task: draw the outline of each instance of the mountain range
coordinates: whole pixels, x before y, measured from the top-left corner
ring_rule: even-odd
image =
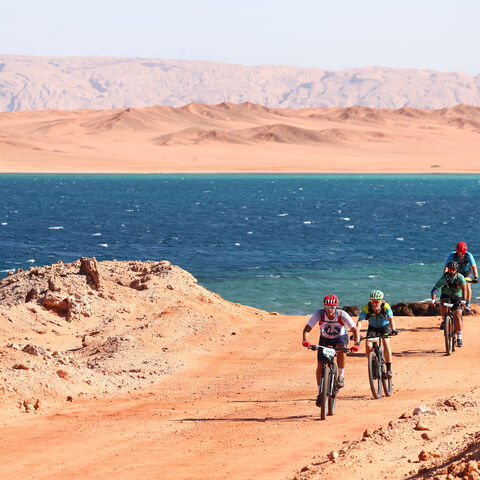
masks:
[[[0,55],[0,111],[7,112],[52,109],[56,110],[107,109],[154,106],[159,105],[177,107],[194,102],[202,104],[239,103],[249,102],[274,108],[300,109],[305,108],[362,106],[373,108],[408,108],[438,109],[459,104],[480,106],[480,75],[473,77],[464,73],[413,69],[401,69],[373,66],[336,71],[317,68],[303,68],[291,66],[248,66],[206,61],[167,60],[163,59],[88,57],[40,57],[16,55]]]

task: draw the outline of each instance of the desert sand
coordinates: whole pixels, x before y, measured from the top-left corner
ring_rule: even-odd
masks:
[[[480,315],[466,316],[464,331],[465,347],[446,357],[438,317],[397,317],[400,334],[393,341],[394,394],[374,401],[368,385],[366,360],[362,353],[349,354],[345,387],[340,393],[335,414],[321,422],[315,402],[316,388],[314,384],[315,354],[301,346],[301,331],[308,317],[286,316],[229,302],[199,286],[193,276],[168,262],[123,262],[82,259],[71,264],[59,263],[12,274],[0,282],[1,380],[0,435],[3,479],[52,479],[143,478],[200,479],[323,479],[480,478],[478,463],[480,377],[476,364],[480,354]]]
[[[70,173],[74,172],[99,173],[237,172],[424,173],[480,173],[480,108],[463,105],[435,110],[406,108],[396,109],[374,109],[365,107],[305,109],[301,110],[273,109],[249,103],[238,104],[224,103],[215,106],[192,103],[183,107],[153,107],[110,110],[36,111],[0,113],[0,172]]]

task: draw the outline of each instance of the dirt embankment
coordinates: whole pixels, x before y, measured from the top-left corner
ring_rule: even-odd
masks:
[[[480,376],[475,367],[480,357],[480,316],[465,317],[464,347],[446,357],[438,316],[397,316],[398,337],[393,338],[394,396],[374,400],[369,390],[364,353],[351,354],[348,359],[345,388],[340,392],[335,415],[322,422],[315,406],[314,355],[302,347],[300,333],[308,318],[268,313],[226,301],[198,285],[193,276],[168,262],[98,262],[85,258],[73,263],[34,268],[8,276],[0,282],[0,331],[3,340],[0,349],[0,376],[2,479],[111,478],[122,480],[145,477],[178,479],[268,479],[309,480],[325,478],[350,479],[458,478],[480,480],[479,462]]]
[[[202,354],[222,327],[240,320],[243,312],[253,310],[226,301],[198,285],[192,275],[167,261],[153,262],[98,262],[94,259],[83,258],[71,264],[58,263],[51,266],[35,267],[8,276],[0,282],[0,334],[3,341],[0,350],[0,367],[3,373],[0,388],[3,414],[36,411],[63,401],[86,397],[95,397],[130,392],[148,386],[163,376],[172,374],[191,361],[192,351],[182,351],[182,338],[194,335],[197,340],[195,354]]]

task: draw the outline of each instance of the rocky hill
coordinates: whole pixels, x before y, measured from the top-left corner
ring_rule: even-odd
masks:
[[[0,281],[0,333],[2,340],[0,350],[0,366],[2,371],[0,404],[4,413],[16,414],[33,411],[64,401],[130,392],[146,386],[184,367],[194,357],[209,350],[209,344],[222,341],[240,331],[247,315],[261,316],[264,312],[228,302],[197,284],[196,279],[187,272],[165,261],[157,262],[124,262],[110,261],[98,262],[94,259],[83,258],[73,263],[36,267],[12,274]]]
[[[243,66],[216,62],[129,58],[67,57],[40,57],[5,55],[0,57],[0,111],[38,110],[45,109],[65,110],[86,109],[107,109],[161,105],[178,107],[193,102],[205,104],[217,104],[225,101],[235,103],[251,102],[277,108],[347,107],[356,105],[377,108],[395,108],[408,107],[436,109],[459,104],[480,106],[480,75],[473,77],[463,73],[380,67],[353,68],[341,71],[285,66]]]

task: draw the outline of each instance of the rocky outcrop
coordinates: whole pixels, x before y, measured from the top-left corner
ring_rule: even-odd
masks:
[[[83,256],[80,260],[80,273],[86,275],[87,279],[87,283],[93,288],[98,290],[100,287],[100,278],[98,270],[98,265],[95,257],[89,258]]]
[[[432,306],[430,302],[409,302],[405,303],[391,304],[393,314],[397,316],[439,316],[441,313],[441,308],[439,304]],[[357,306],[344,306],[343,309],[352,316],[357,317],[360,313],[361,307]],[[480,306],[473,304],[471,306],[471,312],[464,312],[464,315],[472,314],[476,315],[480,314]]]

